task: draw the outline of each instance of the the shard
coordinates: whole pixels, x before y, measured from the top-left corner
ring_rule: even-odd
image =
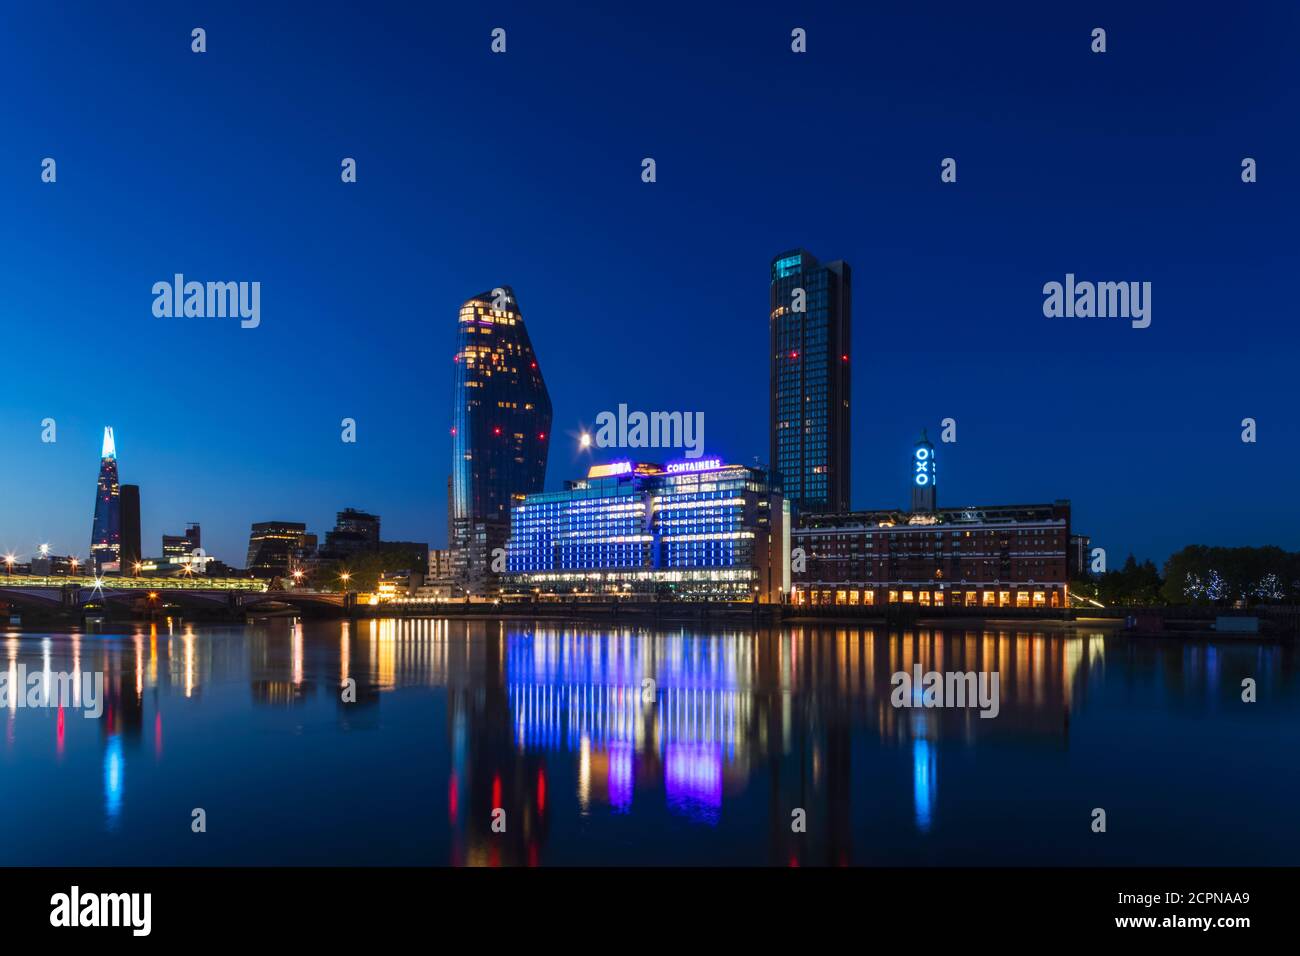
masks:
[[[120,490],[113,432],[111,427],[105,427],[97,487],[90,552],[90,565],[96,571],[118,571],[120,566],[121,530]]]

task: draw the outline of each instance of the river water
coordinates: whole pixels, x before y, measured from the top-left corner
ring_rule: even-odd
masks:
[[[46,672],[103,674],[60,708],[11,692],[0,711],[0,803],[6,815],[0,865],[206,864],[627,865],[1300,864],[1300,687],[1296,645],[1247,640],[1174,640],[1036,627],[914,628],[815,626],[760,629],[636,628],[548,622],[277,620],[238,626],[193,626],[176,620],[110,634],[0,634],[0,675],[11,689]],[[891,677],[920,670],[998,674],[998,715],[981,718],[979,707],[897,707]],[[1256,701],[1242,701],[1245,679],[1254,681]],[[1105,812],[1105,832],[1094,832],[1097,809]]]

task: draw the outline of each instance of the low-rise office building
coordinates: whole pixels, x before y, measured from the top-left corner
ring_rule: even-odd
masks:
[[[507,589],[516,593],[634,595],[697,600],[750,600],[780,602],[789,589],[789,510],[783,495],[764,469],[726,464],[715,458],[659,464],[620,462],[591,467],[586,478],[566,482],[565,490],[528,495],[511,511],[511,536],[507,547]]]

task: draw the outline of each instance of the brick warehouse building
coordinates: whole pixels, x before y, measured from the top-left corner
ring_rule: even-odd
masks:
[[[896,602],[924,607],[1017,608],[1062,608],[1068,605],[1068,558],[1070,535],[1070,502],[1062,499],[1049,504],[1006,505],[939,509],[935,503],[936,481],[934,449],[923,437],[914,450],[913,510],[882,510],[802,515],[792,534],[796,558],[793,564],[791,602],[797,605],[881,606]]]

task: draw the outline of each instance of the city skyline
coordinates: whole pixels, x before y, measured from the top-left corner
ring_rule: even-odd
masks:
[[[141,485],[144,541],[200,520],[208,552],[238,563],[252,522],[291,518],[323,531],[339,507],[371,509],[399,539],[445,542],[451,314],[468,292],[509,280],[524,299],[555,411],[546,489],[587,468],[574,436],[605,408],[687,408],[707,416],[708,454],[743,463],[768,454],[768,263],[796,245],[854,264],[853,508],[901,507],[895,452],[953,416],[960,442],[941,446],[947,502],[1073,500],[1075,521],[1116,562],[1129,552],[1158,562],[1187,543],[1300,547],[1300,518],[1256,490],[1260,479],[1300,469],[1300,427],[1289,413],[1286,211],[1294,206],[1290,92],[1276,72],[1297,14],[1274,10],[1212,32],[1144,10],[1106,10],[1112,50],[1094,58],[1083,27],[1064,12],[932,20],[903,11],[799,13],[815,57],[787,56],[790,12],[762,3],[742,22],[692,9],[688,32],[593,11],[559,29],[537,11],[511,10],[511,53],[492,61],[479,15],[376,12],[346,37],[358,76],[336,76],[330,55],[341,37],[279,12],[222,11],[209,18],[206,60],[177,41],[193,24],[162,9],[128,29],[102,10],[80,15],[95,43],[63,44],[54,11],[16,11],[0,75],[30,95],[5,107],[12,148],[0,162],[9,195],[8,349],[45,358],[10,368],[0,430],[1,547],[26,555],[46,541],[65,554],[86,547],[85,489],[100,429],[115,427],[126,481]],[[1042,286],[1067,275],[1152,281],[1156,303],[1152,325],[1043,316]],[[152,314],[153,283],[174,275],[262,282],[260,325]],[[186,126],[192,102],[241,116],[216,154]],[[106,341],[122,344],[126,386],[101,389]],[[805,150],[797,130],[834,121],[838,149]],[[449,75],[484,78],[451,101],[436,95]],[[969,69],[1014,51],[1019,73]],[[1259,182],[1240,182],[1242,156],[1259,158]],[[58,183],[40,182],[39,160],[59,159]],[[339,160],[357,158],[357,183],[339,182]],[[286,122],[280,96],[304,103],[302,119]],[[848,37],[874,37],[866,68]],[[486,116],[509,148],[484,148]],[[1239,441],[1243,418],[1258,420],[1258,443]],[[958,181],[941,183],[940,161],[956,156]],[[357,421],[357,444],[339,441],[342,419]],[[588,82],[593,69],[624,78],[608,88]],[[657,159],[657,182],[640,181],[643,157]],[[431,60],[420,49],[434,35],[450,37]],[[57,421],[57,443],[40,441],[44,419]],[[429,61],[432,75],[407,75],[405,64]]]
[[[789,911],[875,901],[888,939],[944,926],[968,938],[999,911],[999,939],[1285,926],[1285,870],[1299,866],[1300,511],[1288,497],[1300,464],[1295,305],[1300,5],[1269,0],[1243,11],[1177,3],[697,4],[184,3],[11,4],[0,18],[0,360],[0,746],[7,912],[19,939],[73,928],[99,939],[215,935],[371,939],[376,921],[314,911],[345,885],[351,910],[420,930],[439,902],[463,921],[509,904],[511,925],[545,933],[574,903],[551,889],[627,887],[658,906],[665,871],[728,945],[738,929],[702,913],[734,879],[780,880]],[[565,871],[524,895],[481,892],[516,868]]]

